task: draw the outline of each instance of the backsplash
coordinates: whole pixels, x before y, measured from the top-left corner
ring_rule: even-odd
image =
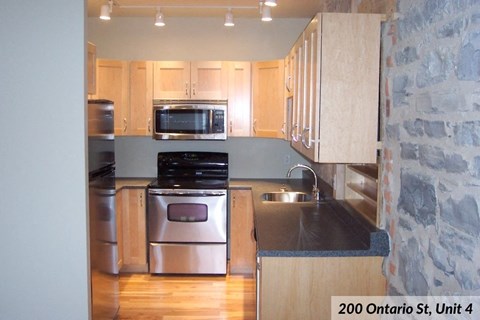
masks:
[[[229,153],[229,172],[230,178],[285,178],[287,170],[295,164],[300,163],[308,164],[308,162],[291,148],[288,141],[278,139],[256,138],[243,138],[237,137],[229,138],[225,141],[188,141],[154,140],[150,137],[116,137],[115,146],[116,150],[116,173],[118,177],[153,177],[157,176],[156,161],[158,152],[179,151],[201,151],[224,152]],[[297,178],[301,177],[301,171],[293,172],[292,176]]]

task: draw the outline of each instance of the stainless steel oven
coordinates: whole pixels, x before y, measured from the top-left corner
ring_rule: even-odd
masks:
[[[158,154],[158,179],[148,186],[148,229],[149,251],[149,272],[155,274],[226,274],[227,258],[227,197],[228,175],[228,154],[224,153],[196,152],[169,152]]]

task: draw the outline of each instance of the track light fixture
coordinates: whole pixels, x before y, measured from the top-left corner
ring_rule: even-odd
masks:
[[[233,12],[232,14],[231,8],[229,8],[225,15],[225,19],[224,26],[229,27],[233,27],[234,25],[233,16]]]
[[[262,15],[261,20],[265,22],[273,21],[272,20],[271,13],[270,8],[271,7],[265,6],[262,9]]]
[[[110,14],[112,11],[113,4],[113,0],[109,0],[108,3],[101,6],[100,19],[105,20],[109,20],[111,19]]]
[[[164,16],[160,9],[158,8],[157,7],[157,11],[155,19],[155,26],[157,26],[161,27],[165,26],[164,17]]]
[[[277,6],[277,1],[275,0],[265,0],[264,5],[266,6],[273,7]]]
[[[277,5],[277,0],[259,0],[259,6],[219,6],[197,5],[167,5],[162,7],[181,9],[181,8],[190,9],[194,8],[205,9],[227,9],[225,17],[224,25],[228,27],[234,26],[232,9],[239,10],[245,10],[260,9],[261,19],[263,21],[270,21],[272,20],[270,8]],[[155,17],[155,26],[165,26],[164,15],[158,6],[150,5],[121,5],[115,0],[109,0],[106,4],[102,5],[100,9],[100,19],[105,20],[110,20],[113,6],[123,9],[135,9],[156,8],[157,10]]]

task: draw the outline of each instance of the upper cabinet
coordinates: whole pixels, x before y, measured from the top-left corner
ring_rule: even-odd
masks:
[[[291,119],[291,139],[293,147],[314,162],[331,163],[376,163],[378,115],[381,15],[369,14],[321,13],[316,16],[307,27],[293,48],[294,56],[293,113]]]
[[[129,97],[128,120],[126,134],[132,136],[148,136],[152,135],[152,123],[153,101],[153,62],[149,61],[131,61],[129,66],[130,70],[129,75]]]
[[[228,62],[228,136],[233,137],[250,137],[251,109],[251,62]]]
[[[115,135],[122,135],[127,133],[128,125],[128,107],[129,103],[128,99],[129,95],[128,91],[129,85],[129,70],[127,61],[98,59],[97,62],[97,91],[95,97],[101,99],[106,99],[114,102],[114,129]]]
[[[184,62],[186,61],[156,61],[154,64],[154,72],[153,91],[154,99],[205,99],[210,100],[227,99],[228,83],[228,71],[226,62],[218,61]]]
[[[285,138],[286,117],[286,113],[284,97],[284,59],[280,60],[257,62],[252,63],[252,84],[253,106],[253,136],[258,137]]]
[[[96,93],[96,46],[92,43],[88,42],[87,45],[87,94],[92,95]]]
[[[115,135],[144,136],[151,135],[152,99],[153,62],[147,61],[133,61],[109,60],[99,59],[97,62],[97,92],[95,98],[112,100],[114,103],[114,127]]]

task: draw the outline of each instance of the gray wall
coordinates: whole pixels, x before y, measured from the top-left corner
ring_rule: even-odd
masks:
[[[383,35],[382,107],[384,128],[383,169],[382,188],[383,200],[382,221],[392,237],[392,251],[385,264],[390,293],[406,295],[445,295],[459,293],[466,295],[477,295],[480,291],[479,261],[480,253],[480,147],[480,5],[478,1],[457,1],[399,0],[397,4],[400,18],[386,24]]]
[[[0,319],[30,320],[34,319],[57,320],[73,319],[86,320],[89,313],[89,295],[87,239],[87,193],[85,143],[85,2],[76,0],[55,0],[35,1],[2,0],[0,12],[0,153],[0,250],[1,254],[0,279]]]
[[[158,141],[148,137],[117,137],[115,145],[116,149],[116,158],[117,176],[122,177],[153,177],[157,176],[156,159],[158,152],[179,151],[201,151],[224,152],[229,153],[229,174],[231,178],[284,178],[288,169],[295,163],[307,163],[302,157],[292,150],[288,142],[278,139],[254,138],[230,138],[226,141]],[[301,177],[301,171],[297,170],[292,173],[292,177]]]

